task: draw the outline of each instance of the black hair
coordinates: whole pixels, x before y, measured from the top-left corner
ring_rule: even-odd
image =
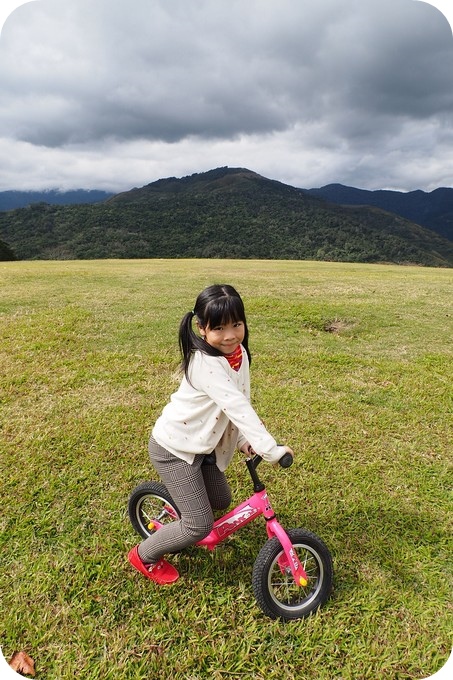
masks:
[[[201,328],[213,328],[231,322],[243,322],[245,329],[243,344],[250,362],[251,357],[248,345],[248,330],[243,302],[239,294],[232,286],[225,284],[214,284],[204,289],[197,297],[193,311],[187,313],[182,319],[179,330],[179,345],[182,357],[182,363],[181,367],[187,379],[191,357],[194,351],[199,350],[212,356],[223,356],[221,352],[210,345],[195,332],[192,325],[194,316]]]

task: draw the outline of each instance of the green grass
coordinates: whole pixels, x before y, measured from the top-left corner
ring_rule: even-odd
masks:
[[[1,646],[5,658],[22,649],[35,659],[38,678],[104,680],[196,679],[405,680],[429,677],[446,663],[451,647],[451,549],[452,335],[452,270],[303,262],[158,260],[154,261],[27,262],[0,263],[0,431],[2,496],[1,607]],[[285,624],[264,618],[252,597],[251,576],[254,559],[266,536],[261,520],[247,527],[213,553],[193,548],[173,559],[182,576],[175,586],[159,589],[130,568],[125,554],[137,541],[126,515],[128,494],[139,481],[156,477],[147,458],[147,439],[155,419],[178,382],[177,325],[201,288],[214,281],[232,282],[244,296],[251,332],[253,402],[272,433],[297,451],[292,469],[260,468],[284,527],[303,526],[321,535],[334,557],[335,589],[330,602],[310,619]],[[250,492],[243,467],[236,461],[228,470],[236,501]]]

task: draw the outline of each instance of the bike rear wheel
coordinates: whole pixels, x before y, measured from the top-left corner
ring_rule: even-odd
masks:
[[[326,602],[331,593],[333,581],[333,568],[331,556],[327,547],[320,538],[311,532],[301,529],[291,529],[287,532],[300,561],[309,578],[306,586],[300,586],[295,583],[290,569],[286,562],[286,557],[278,538],[274,537],[268,540],[259,553],[255,561],[252,580],[255,597],[262,611],[271,618],[289,620],[303,618],[313,613]]]
[[[128,512],[131,523],[134,529],[142,538],[146,538],[153,534],[156,528],[153,524],[162,525],[179,519],[180,513],[170,494],[164,485],[160,482],[148,481],[140,484],[133,490],[129,498],[128,505]]]

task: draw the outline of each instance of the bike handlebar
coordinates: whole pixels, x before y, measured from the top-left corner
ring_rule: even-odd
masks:
[[[293,463],[293,456],[288,452],[286,452],[279,460],[278,462],[281,467],[285,468],[289,468]]]
[[[278,464],[284,468],[289,468],[293,463],[293,457],[289,452],[285,452],[282,457],[278,460]],[[261,463],[263,459],[256,453],[253,459],[255,469]]]

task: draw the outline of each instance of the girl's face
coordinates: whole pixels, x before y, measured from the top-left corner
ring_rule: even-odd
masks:
[[[228,323],[212,328],[209,326],[204,327],[206,328],[199,327],[201,336],[213,347],[224,354],[230,354],[236,350],[239,345],[243,342],[245,334],[245,324],[241,321],[229,321]]]

